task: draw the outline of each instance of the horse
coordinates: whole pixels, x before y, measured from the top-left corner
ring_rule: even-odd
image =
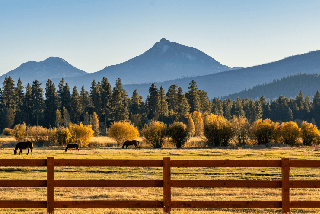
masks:
[[[126,146],[127,149],[129,147],[127,146],[133,145],[137,148],[139,145],[139,141],[135,140],[131,140],[133,141],[125,141],[123,144],[122,148],[124,148]]]
[[[73,148],[77,149],[79,152],[79,148],[78,144],[67,144],[67,146],[65,150],[66,153],[68,149],[71,150]]]
[[[18,148],[20,151],[19,150],[19,155],[22,154],[22,149],[28,149],[28,151],[27,156],[29,153],[29,149],[31,150],[31,154],[32,156],[33,143],[29,141],[24,141],[26,142],[18,142],[18,144],[16,146],[14,150],[14,153],[16,156]]]

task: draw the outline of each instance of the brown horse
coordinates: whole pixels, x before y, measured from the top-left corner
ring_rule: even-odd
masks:
[[[26,142],[19,142],[16,146],[14,150],[14,153],[16,156],[18,148],[20,151],[19,150],[19,155],[22,154],[22,149],[28,149],[28,151],[27,156],[29,153],[29,149],[31,150],[31,154],[32,156],[33,143],[29,141],[24,141]]]
[[[139,145],[139,141],[135,140],[131,140],[133,141],[125,141],[123,144],[122,148],[124,148],[126,146],[127,149],[129,147],[127,146],[133,145],[137,148]]]
[[[79,148],[78,144],[67,144],[67,146],[65,150],[66,153],[68,149],[71,150],[73,148],[77,149],[79,152]]]

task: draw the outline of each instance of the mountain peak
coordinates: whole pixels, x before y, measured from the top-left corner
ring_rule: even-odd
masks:
[[[165,43],[170,42],[170,41],[164,38],[163,37],[160,41],[160,43]]]

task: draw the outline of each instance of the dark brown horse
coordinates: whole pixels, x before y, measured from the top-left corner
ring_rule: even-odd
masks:
[[[129,147],[127,146],[133,145],[137,148],[139,145],[139,141],[135,140],[131,140],[133,141],[125,141],[123,144],[122,148],[124,148],[126,146],[127,149]]]
[[[77,149],[79,152],[79,148],[78,144],[67,144],[67,146],[65,150],[66,153],[68,149],[71,150],[73,148]]]
[[[28,151],[27,156],[29,153],[29,149],[31,150],[31,154],[32,156],[33,143],[29,141],[24,141],[26,142],[19,142],[16,146],[14,150],[14,153],[16,156],[18,148],[20,151],[19,150],[19,155],[22,154],[22,149],[28,149]]]

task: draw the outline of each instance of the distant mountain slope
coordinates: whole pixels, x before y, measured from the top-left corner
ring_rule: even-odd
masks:
[[[253,87],[259,84],[269,83],[275,80],[292,75],[295,75],[301,73],[320,73],[320,51],[315,51],[304,54],[289,57],[282,60],[252,67],[235,70],[226,71],[214,74],[207,75],[189,78],[177,79],[177,80],[161,82],[156,84],[158,88],[162,85],[166,91],[172,83],[182,87],[184,91],[187,91],[191,80],[195,80],[199,88],[207,92],[210,98],[227,96]],[[137,88],[139,94],[145,98],[148,93],[148,90],[151,84],[134,84],[123,87],[131,94],[134,89]]]
[[[23,84],[25,85],[28,83],[32,84],[32,82],[36,79],[41,82],[45,82],[49,79],[59,78],[59,79],[67,77],[72,77],[81,76],[87,74],[87,72],[76,68],[71,65],[66,61],[60,58],[56,57],[50,57],[45,60],[40,62],[30,61],[23,64],[17,68],[5,74],[0,77],[0,83],[4,83],[3,82],[6,76],[11,76],[15,82],[20,78]]]
[[[295,98],[299,94],[300,90],[303,92],[304,96],[308,96],[312,99],[316,92],[316,91],[320,91],[320,74],[299,74],[297,75],[291,76],[284,78],[280,80],[276,80],[270,83],[256,86],[251,89],[240,91],[242,92],[232,94],[232,95],[221,98],[223,99],[230,98],[233,100],[237,99],[238,97],[242,99],[248,97],[249,99],[253,99],[260,98],[262,95],[271,100],[278,97],[282,95],[288,98]]]
[[[110,83],[114,84],[117,79],[121,78],[122,84],[159,82],[185,77],[190,77],[211,74],[232,69],[232,68],[221,64],[213,58],[209,56],[197,49],[189,47],[173,42],[171,42],[163,38],[158,42],[154,44],[154,46],[142,54],[118,65],[109,66],[97,72],[89,74],[85,76],[74,78],[66,78],[65,81],[73,85],[90,87],[92,80],[101,81],[103,77],[107,77]]]

